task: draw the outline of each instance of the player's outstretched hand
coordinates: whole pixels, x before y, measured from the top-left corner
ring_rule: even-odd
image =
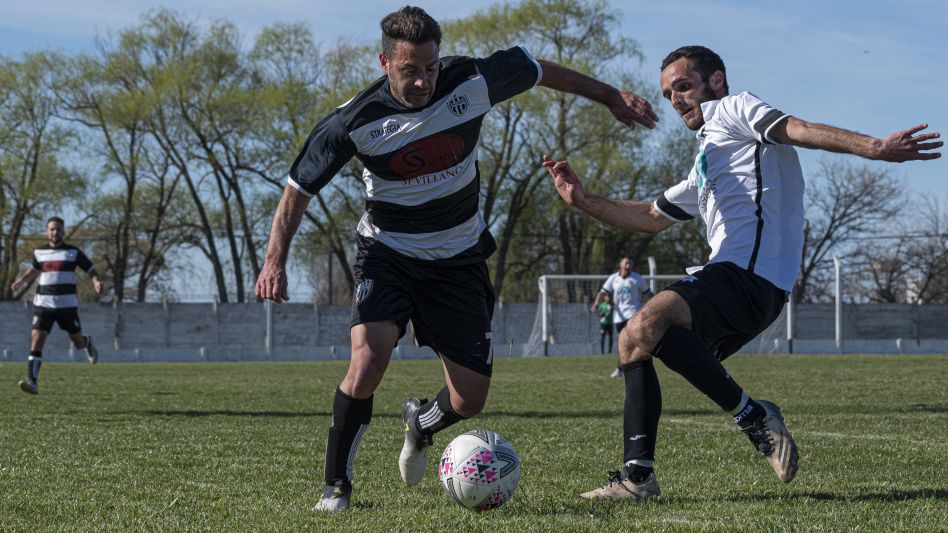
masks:
[[[585,199],[585,193],[579,179],[566,161],[554,161],[549,156],[544,155],[542,164],[550,173],[554,180],[554,184],[559,194],[568,205],[577,205]]]
[[[283,303],[289,300],[287,277],[283,266],[270,261],[266,261],[257,280],[255,292],[257,297],[272,300],[277,303]]]
[[[624,90],[618,90],[614,99],[608,106],[610,112],[614,115],[616,119],[634,129],[636,122],[648,128],[654,128],[658,121],[658,117],[653,110],[649,102],[640,96]]]
[[[936,132],[914,135],[929,126],[923,123],[911,128],[894,133],[881,140],[878,147],[878,154],[875,159],[892,162],[899,162],[936,159],[941,157],[941,153],[930,151],[940,148],[945,144],[941,141],[933,142],[923,142],[939,138],[940,134]]]

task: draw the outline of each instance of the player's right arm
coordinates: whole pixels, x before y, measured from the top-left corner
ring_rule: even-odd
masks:
[[[272,300],[278,303],[282,303],[288,300],[288,286],[285,268],[292,239],[298,229],[307,206],[310,200],[309,196],[301,192],[291,185],[286,185],[277,208],[272,222],[264,264],[256,283],[256,294],[259,298]]]
[[[566,161],[555,161],[544,155],[543,165],[547,168],[554,180],[554,185],[562,199],[569,204],[605,223],[621,229],[649,233],[657,233],[673,225],[674,221],[661,214],[652,203],[630,200],[615,200],[586,193],[578,177]]]
[[[17,278],[14,281],[11,285],[11,291],[15,294],[21,286],[25,283],[27,284],[30,283],[38,277],[41,272],[33,267],[31,267]]]
[[[597,292],[597,293],[593,303],[592,304],[590,308],[590,311],[594,312],[597,310],[598,306],[600,303],[602,298],[603,292],[602,290],[601,290]]]
[[[356,149],[338,114],[333,112],[318,123],[308,137],[289,172],[288,179],[273,219],[264,264],[257,281],[256,288],[257,297],[281,303],[288,300],[288,286],[285,268],[291,241],[299,227],[311,197],[330,181],[355,154]]]

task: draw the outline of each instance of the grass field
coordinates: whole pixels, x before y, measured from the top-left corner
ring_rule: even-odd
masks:
[[[605,481],[607,472],[621,464],[621,407],[624,390],[619,380],[608,378],[613,360],[605,357],[501,359],[496,362],[493,388],[485,414],[436,436],[435,457],[455,434],[482,426],[508,437],[521,455],[523,478],[514,499],[500,509],[478,515],[451,502],[437,482],[433,457],[423,484],[408,489],[400,482],[396,461],[401,445],[400,404],[407,395],[433,395],[442,385],[437,361],[394,361],[375,399],[375,417],[358,454],[353,509],[331,517],[311,511],[321,490],[323,452],[333,391],[345,370],[345,363],[45,364],[41,372],[39,397],[23,395],[15,385],[25,372],[25,363],[0,363],[0,530],[278,530],[425,531],[794,530],[945,531],[948,518],[948,357],[734,356],[727,367],[752,395],[779,403],[800,447],[800,473],[794,482],[783,486],[729,419],[679,377],[659,368],[665,398],[657,461],[663,496],[652,501],[582,502],[572,497]]]

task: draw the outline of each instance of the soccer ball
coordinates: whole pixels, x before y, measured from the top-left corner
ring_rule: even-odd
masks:
[[[520,477],[520,462],[517,453],[508,441],[496,433],[486,430],[476,430],[459,435],[445,448],[439,463],[439,479],[444,489],[453,500],[465,507],[481,511],[497,508],[512,497],[518,485]]]

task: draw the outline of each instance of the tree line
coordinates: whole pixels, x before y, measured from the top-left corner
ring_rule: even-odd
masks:
[[[206,26],[163,8],[143,15],[138,23],[98,39],[92,51],[76,55],[42,51],[0,61],[0,299],[21,299],[8,287],[42,237],[43,224],[49,215],[68,213],[69,240],[78,241],[94,259],[115,302],[175,299],[173,280],[181,276],[209,278],[219,302],[250,302],[266,245],[270,219],[293,159],[315,122],[380,75],[375,41],[319,45],[308,25],[282,22],[262,29],[249,44],[232,23],[222,20]],[[485,119],[480,152],[482,210],[499,248],[489,262],[497,293],[509,302],[535,300],[537,276],[546,273],[584,274],[613,272],[618,257],[628,254],[639,266],[654,255],[663,274],[705,262],[708,251],[701,223],[679,224],[657,236],[618,231],[561,205],[539,161],[543,153],[569,159],[593,192],[621,198],[652,199],[687,174],[693,160],[694,138],[683,126],[664,134],[622,127],[602,106],[571,95],[538,88],[497,106]],[[892,222],[908,203],[898,178],[843,158],[827,158],[818,176],[809,179],[805,254],[795,300],[821,302],[830,296],[833,254],[846,254],[862,300],[948,302],[945,212],[932,199],[899,227]],[[643,95],[661,110],[655,73],[642,73],[638,43],[620,33],[620,13],[602,0],[525,0],[489,7],[461,20],[443,21],[442,55],[484,55],[522,43],[537,57],[552,60]],[[352,293],[355,227],[365,202],[360,167],[355,159],[311,203],[294,244],[294,260],[305,266],[319,303],[345,304]]]

